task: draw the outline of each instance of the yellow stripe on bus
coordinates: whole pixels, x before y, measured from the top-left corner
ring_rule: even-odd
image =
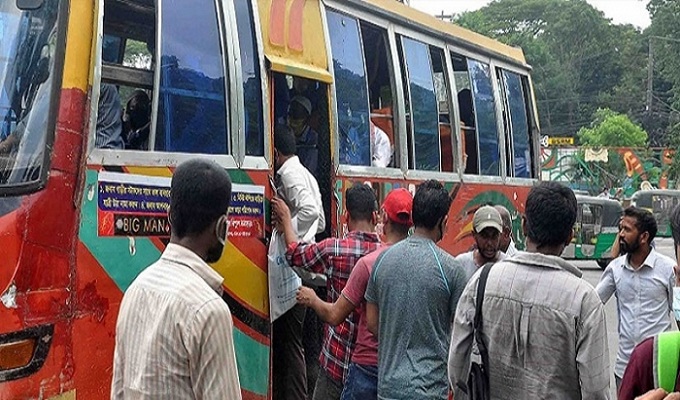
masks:
[[[215,270],[225,279],[225,286],[238,298],[244,302],[252,309],[265,315],[269,315],[269,308],[268,281],[266,273],[256,265],[246,256],[232,244],[228,242],[220,261],[212,265]]]
[[[165,167],[145,167],[125,166],[126,171],[131,174],[140,175],[160,177],[168,177],[168,178],[172,177],[172,172],[169,168]]]
[[[47,400],[75,400],[76,398],[76,392],[77,391],[73,390],[66,393],[61,394],[54,397],[51,397]]]
[[[69,16],[62,87],[66,89],[76,88],[86,92],[88,87],[89,73],[90,64],[89,60],[91,52],[92,40],[93,21],[94,13],[92,0],[71,0]]]

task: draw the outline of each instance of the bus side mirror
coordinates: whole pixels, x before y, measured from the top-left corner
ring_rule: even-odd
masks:
[[[44,0],[16,0],[16,7],[21,10],[25,11],[36,10],[42,7]]]

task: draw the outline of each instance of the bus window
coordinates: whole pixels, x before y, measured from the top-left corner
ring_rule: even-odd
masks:
[[[371,139],[371,165],[379,167],[396,166],[395,159],[393,155],[395,144],[393,98],[392,70],[388,60],[389,48],[387,40],[387,32],[383,29],[362,21],[360,22],[363,51],[366,67],[368,82],[368,90],[370,107]]]
[[[240,44],[240,51],[243,85],[245,121],[245,154],[251,156],[264,156],[264,150],[262,96],[260,78],[260,69],[253,20],[253,13],[249,0],[234,0],[236,12],[238,33]]]
[[[439,114],[438,122],[441,153],[441,170],[445,172],[455,172],[454,155],[454,147],[453,143],[451,118],[449,110],[449,93],[444,53],[442,49],[436,47],[430,46],[430,55],[432,62],[434,82],[436,91]]]
[[[440,150],[439,129],[438,125],[439,115],[434,83],[432,63],[428,46],[421,42],[402,36],[401,41],[405,72],[404,77],[405,81],[405,89],[409,102],[406,109],[407,120],[409,131],[409,163],[415,169],[421,170],[440,171]]]
[[[50,1],[44,2],[34,10],[22,10],[16,7],[16,1],[2,1],[0,5],[0,122],[3,126],[0,130],[0,189],[12,186],[11,192],[16,193],[20,190],[26,191],[35,189],[47,174],[45,166],[49,156],[46,151],[51,142],[55,123],[54,104],[61,76],[56,70],[59,42],[57,33],[59,28],[57,15],[59,2]]]
[[[508,175],[523,178],[530,178],[532,169],[531,166],[531,153],[529,123],[526,102],[527,97],[522,84],[522,78],[517,74],[504,70],[499,69],[498,72],[503,93],[504,116],[506,129],[506,143],[508,143],[509,154],[508,165]]]
[[[155,149],[161,151],[212,154],[225,154],[230,150],[227,126],[226,79],[224,60],[228,56],[224,53],[218,27],[216,4],[213,0],[196,0],[190,1],[173,2],[171,7],[161,7],[161,21],[160,76],[158,114],[155,143]]]
[[[329,10],[327,14],[327,20],[333,58],[338,126],[340,164],[350,165],[362,165],[367,166],[371,164],[369,125],[369,105],[366,75],[358,20],[354,18]]]
[[[465,173],[472,174],[478,174],[500,176],[500,156],[499,139],[491,74],[489,65],[457,54],[451,53],[458,91],[458,101],[462,126],[465,133],[465,155],[467,159]]]

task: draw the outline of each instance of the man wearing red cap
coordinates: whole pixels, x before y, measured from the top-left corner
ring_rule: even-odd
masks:
[[[411,214],[413,198],[408,190],[401,188],[392,190],[385,198],[381,211],[386,241],[379,249],[361,258],[353,268],[342,294],[335,303],[327,303],[318,298],[312,289],[305,287],[301,287],[297,295],[298,302],[315,310],[322,320],[330,325],[337,326],[353,311],[358,308],[359,319],[358,334],[349,369],[342,393],[341,400],[368,399],[377,399],[377,383],[378,345],[377,338],[366,329],[365,310],[366,305],[364,297],[373,266],[379,255],[391,245],[405,239],[412,224]]]

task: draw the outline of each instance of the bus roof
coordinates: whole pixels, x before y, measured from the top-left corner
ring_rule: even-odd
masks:
[[[676,197],[680,197],[680,190],[662,189],[654,189],[652,190],[641,190],[634,192],[630,199],[633,199],[645,196],[663,195]]]
[[[411,28],[429,33],[434,35],[447,37],[451,43],[476,51],[480,51],[487,54],[491,53],[528,68],[524,54],[521,48],[507,45],[493,39],[461,27],[452,23],[446,22],[394,0],[344,0],[347,2],[366,9],[374,13],[380,14],[384,17],[396,20],[407,26],[409,22],[413,25]]]
[[[610,206],[614,206],[619,208],[623,208],[622,207],[621,203],[617,200],[603,197],[599,197],[580,195],[576,195],[577,203],[582,203],[597,204]]]

